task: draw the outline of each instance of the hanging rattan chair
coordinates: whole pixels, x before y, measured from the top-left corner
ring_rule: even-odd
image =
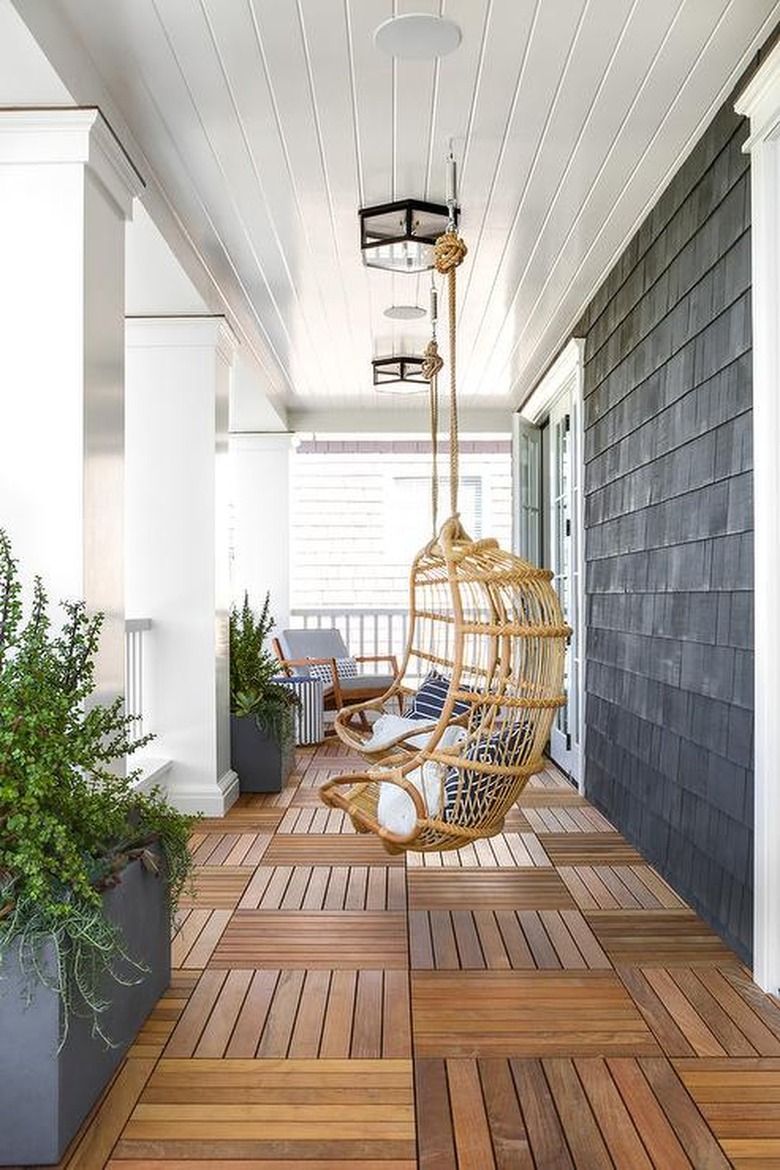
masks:
[[[375,832],[390,850],[443,851],[501,832],[504,818],[532,774],[540,770],[554,714],[565,701],[562,686],[566,640],[569,633],[548,573],[499,548],[495,540],[472,541],[453,517],[415,559],[411,575],[410,633],[400,679],[382,698],[344,710],[336,717],[336,732],[345,743],[376,761],[365,771],[333,777],[319,790],[326,804],[346,810],[357,830]],[[419,718],[390,740],[383,740],[349,723],[356,713],[397,711],[396,698],[404,689],[404,680],[428,674],[443,701],[438,719],[427,723]],[[410,830],[400,832],[381,821],[381,799],[392,796],[388,784],[404,793]]]
[[[569,632],[549,573],[499,548],[495,540],[470,540],[457,516],[458,455],[457,402],[455,384],[455,270],[467,251],[452,228],[436,244],[436,268],[449,275],[451,517],[414,560],[410,582],[410,630],[400,676],[382,697],[344,709],[334,723],[340,739],[372,761],[366,769],[330,778],[319,790],[325,804],[347,811],[357,831],[376,833],[389,851],[449,851],[500,832],[506,815],[531,775],[543,767],[543,754],[557,709],[566,702],[563,685],[566,644]],[[435,296],[432,292],[433,340],[426,355],[431,389],[431,431],[433,451],[432,501],[433,527],[436,534],[437,486],[436,456],[438,424],[437,377],[441,364],[435,341]],[[398,720],[398,700],[408,692],[412,718]],[[415,695],[409,683],[423,681]]]

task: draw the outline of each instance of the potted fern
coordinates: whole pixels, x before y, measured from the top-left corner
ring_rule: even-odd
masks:
[[[272,792],[281,790],[292,767],[294,759],[294,714],[298,701],[290,687],[278,681],[279,663],[264,644],[274,624],[270,611],[270,595],[267,594],[259,615],[253,610],[246,592],[241,608],[231,607],[230,617],[231,765],[239,777],[241,790],[248,792]]]
[[[107,706],[93,702],[94,664],[103,616],[89,616],[82,602],[65,603],[62,623],[55,629],[41,580],[34,583],[29,617],[24,615],[20,580],[7,535],[0,529],[0,1038],[0,1165],[56,1162],[120,1061],[170,977],[170,918],[192,863],[187,846],[191,820],[172,809],[158,792],[143,796],[133,789],[134,775],[117,775],[116,762],[136,748],[120,697]]]

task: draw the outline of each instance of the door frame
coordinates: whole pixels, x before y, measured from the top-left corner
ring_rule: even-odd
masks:
[[[572,517],[573,548],[572,577],[576,566],[577,587],[575,603],[579,619],[577,632],[577,653],[580,663],[577,710],[577,739],[579,746],[576,781],[580,792],[585,793],[585,770],[586,752],[584,711],[585,707],[586,643],[584,551],[584,477],[583,374],[585,341],[581,338],[572,338],[535,388],[519,412],[514,434],[517,439],[522,421],[539,427],[547,419],[554,404],[565,393],[570,394],[572,403],[571,450],[572,463],[576,466],[578,488]],[[518,515],[519,501],[516,501],[514,511]],[[512,464],[517,465],[516,451]],[[541,549],[537,560],[541,563]]]
[[[775,46],[737,100],[734,109],[750,119],[750,136],[743,146],[751,162],[751,197],[753,412],[754,577],[754,869],[753,979],[765,992],[780,993],[780,788],[777,781],[777,766],[780,753],[780,722],[776,716],[780,702],[780,610],[777,605],[777,583],[780,578],[780,464],[776,456],[780,440],[780,402],[776,391],[780,374],[780,337],[776,324],[780,310],[780,62],[780,46]]]

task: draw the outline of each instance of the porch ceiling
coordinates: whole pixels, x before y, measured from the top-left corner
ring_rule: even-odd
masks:
[[[149,184],[143,200],[213,308],[225,310],[265,372],[270,395],[299,426],[312,411],[411,409],[420,399],[389,400],[370,385],[373,355],[420,351],[428,338],[428,321],[391,322],[382,311],[394,303],[427,305],[429,278],[371,272],[360,263],[357,208],[410,196],[443,200],[448,139],[460,163],[461,230],[470,247],[460,284],[460,388],[465,405],[511,409],[527,395],[637,225],[780,17],[780,3],[767,0],[364,0],[58,0],[13,0],[78,104],[100,104]],[[439,62],[393,61],[373,47],[372,33],[383,20],[407,10],[442,12],[462,27],[462,45]]]

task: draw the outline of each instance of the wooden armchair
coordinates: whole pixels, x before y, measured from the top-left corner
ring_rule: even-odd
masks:
[[[395,655],[351,657],[339,631],[335,629],[285,629],[271,643],[285,673],[292,677],[308,675],[320,678],[324,684],[323,702],[325,711],[337,711],[354,704],[383,695],[394,683],[398,674],[398,664]],[[390,668],[383,673],[367,672],[360,669],[367,663],[384,663]]]

